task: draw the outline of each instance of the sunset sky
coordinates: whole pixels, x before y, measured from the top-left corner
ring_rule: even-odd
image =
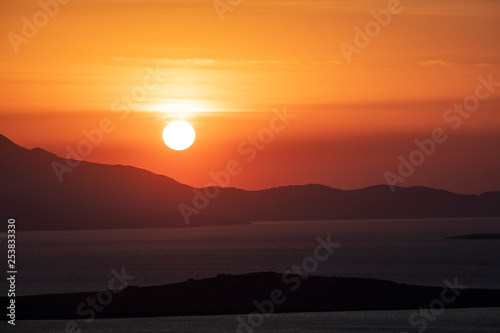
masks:
[[[480,91],[490,94],[466,119],[446,121],[447,110],[475,94],[481,77],[500,82],[500,2],[495,0],[402,0],[388,24],[370,37],[370,43],[347,59],[340,45],[355,45],[356,27],[364,31],[366,24],[374,20],[373,12],[387,11],[393,1],[363,0],[245,0],[221,15],[210,0],[72,0],[65,4],[49,0],[2,1],[0,10],[0,133],[27,148],[40,147],[66,158],[68,146],[75,147],[86,138],[82,131],[97,130],[102,119],[111,119],[114,129],[83,159],[94,162],[132,165],[171,177],[183,183],[200,187],[210,181],[210,172],[222,171],[231,159],[240,162],[243,172],[232,178],[229,186],[254,189],[293,184],[319,183],[343,189],[352,189],[386,183],[386,171],[397,173],[400,155],[406,158],[417,148],[415,141],[431,138],[433,130],[441,127],[448,137],[400,186],[424,185],[464,193],[479,193],[500,189],[500,83],[490,92],[485,86]],[[186,120],[195,128],[197,137],[193,146],[185,151],[173,151],[164,145],[162,130],[170,121]],[[270,125],[276,110],[285,110],[291,115],[284,127],[249,161],[239,148]],[[143,91],[147,93],[135,99],[132,95]],[[50,15],[40,14],[44,6]]]

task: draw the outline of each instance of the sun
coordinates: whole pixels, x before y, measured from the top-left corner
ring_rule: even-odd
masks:
[[[163,139],[166,145],[170,148],[177,151],[181,151],[186,149],[190,147],[194,143],[196,134],[192,126],[187,123],[183,121],[174,121],[166,126],[163,132]]]

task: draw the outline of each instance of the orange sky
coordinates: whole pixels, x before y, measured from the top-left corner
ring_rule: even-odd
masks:
[[[444,128],[449,137],[401,186],[424,185],[466,193],[500,190],[500,159],[498,155],[500,144],[500,87],[455,131],[442,117],[446,110],[475,92],[480,75],[500,82],[500,2],[488,0],[401,0],[399,14],[392,14],[391,21],[348,61],[341,50],[341,42],[354,45],[355,27],[361,28],[374,19],[371,12],[387,10],[389,1],[365,0],[298,1],[246,0],[224,15],[221,21],[211,1],[137,0],[75,0],[54,6],[56,0],[42,0],[52,15],[44,19],[39,1],[17,0],[0,4],[0,29],[4,37],[0,42],[0,132],[25,147],[39,146],[64,157],[68,146],[73,147],[86,138],[81,131],[96,129],[103,118],[111,119],[115,128],[84,159],[95,162],[129,164],[167,175],[189,185],[204,186],[210,179],[209,172],[222,170],[230,159],[241,161],[243,172],[231,180],[230,186],[257,189],[273,186],[314,182],[349,189],[384,183],[386,171],[397,172],[399,155],[408,156],[415,148],[414,140],[428,138],[436,127]],[[250,163],[237,151],[239,146],[268,126],[275,108],[285,108],[296,116]],[[172,151],[163,144],[161,133],[166,124],[175,119],[186,119],[197,130],[197,139],[193,147],[183,152]],[[128,115],[116,111],[124,106],[123,100],[141,91],[147,94],[132,102]],[[24,26],[34,15],[39,25],[34,32]],[[145,79],[152,89],[143,90]]]

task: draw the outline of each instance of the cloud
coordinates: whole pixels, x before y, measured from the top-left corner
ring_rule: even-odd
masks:
[[[150,65],[159,64],[167,66],[180,67],[231,67],[254,66],[264,66],[268,67],[291,66],[299,67],[308,66],[342,66],[346,63],[338,60],[331,60],[287,61],[268,59],[263,59],[231,60],[233,59],[220,60],[196,58],[179,59],[165,58],[141,58],[123,57],[113,57],[113,61],[120,64],[145,65]]]
[[[423,67],[450,67],[456,65],[455,63],[442,60],[427,60],[429,61],[425,61],[417,62],[417,64]]]
[[[472,66],[477,67],[491,67],[492,65],[488,63],[477,63],[479,64],[475,64]]]

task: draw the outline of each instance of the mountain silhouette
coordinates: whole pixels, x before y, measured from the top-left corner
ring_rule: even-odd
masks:
[[[500,192],[490,192],[479,195],[465,195],[424,187],[398,187],[394,193],[385,184],[357,190],[342,190],[316,184],[287,186],[257,191],[249,191],[233,188],[213,188],[219,195],[206,200],[206,207],[197,207],[193,201],[197,194],[203,193],[205,189],[196,189],[168,177],[130,166],[100,164],[81,161],[71,172],[64,175],[64,181],[59,181],[53,168],[54,163],[65,165],[67,160],[39,148],[27,149],[17,145],[4,136],[0,135],[0,213],[2,218],[15,218],[17,230],[57,230],[176,227],[239,224],[244,224],[251,221],[288,220],[373,219],[484,217],[500,217]],[[189,218],[189,225],[179,209],[180,204],[197,209]]]
[[[66,164],[66,160],[39,148],[30,150],[20,147],[5,137],[0,135],[0,154],[2,158],[0,165],[0,209],[7,218],[16,218],[16,227],[20,230],[89,229],[183,227],[187,224],[179,212],[178,204],[189,199],[193,196],[191,187],[179,183],[173,179],[144,170],[128,166],[82,162],[69,173],[65,174],[63,182],[59,182],[51,164],[55,162]],[[200,214],[191,218],[190,226],[236,224],[247,222]]]
[[[441,190],[424,187],[398,187],[393,193],[387,185],[379,185],[361,189],[344,191],[321,185],[312,184],[301,186],[287,186],[258,191],[246,191],[235,189],[227,189],[206,208],[206,213],[255,221],[288,220],[375,219],[432,218],[487,217],[500,217],[500,192],[490,192],[479,195],[464,195]]]

